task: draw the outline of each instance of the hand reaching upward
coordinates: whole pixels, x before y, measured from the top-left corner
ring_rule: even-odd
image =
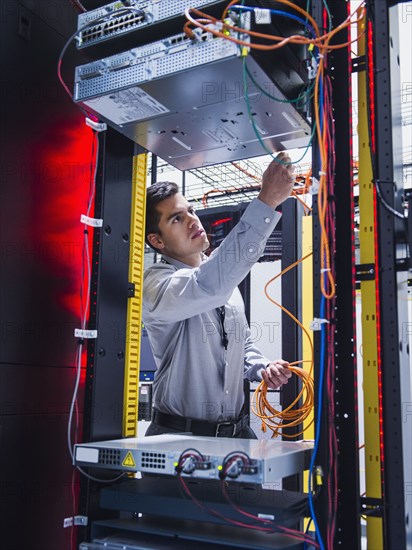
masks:
[[[275,208],[289,197],[293,188],[295,182],[294,171],[294,166],[290,164],[291,160],[288,154],[284,152],[281,152],[277,155],[276,159],[280,161],[273,160],[262,175],[262,186],[258,198],[263,202],[273,208]]]

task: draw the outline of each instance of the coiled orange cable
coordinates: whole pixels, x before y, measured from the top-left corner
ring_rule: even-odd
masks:
[[[314,360],[314,352],[312,340],[308,331],[302,323],[288,310],[283,306],[277,302],[269,295],[268,290],[269,285],[275,280],[289,271],[314,254],[309,253],[290,265],[281,272],[267,282],[264,289],[265,294],[268,300],[280,308],[299,326],[308,339],[311,353],[311,359],[306,361],[310,363],[310,371],[305,371],[301,368],[297,368],[293,366],[305,362],[299,361],[290,364],[290,370],[302,379],[303,384],[301,390],[292,403],[282,411],[278,411],[271,406],[267,399],[267,385],[262,380],[255,392],[252,401],[253,401],[252,410],[262,421],[262,431],[266,431],[268,427],[273,431],[272,437],[277,437],[283,428],[295,426],[307,419],[312,410],[314,403],[314,382],[312,377]],[[291,438],[301,434],[312,424],[313,420],[300,432],[292,436],[282,432],[282,436]],[[303,398],[303,404],[300,408],[292,410],[299,401]]]
[[[308,371],[292,366],[304,362],[302,361],[297,361],[289,365],[289,369],[302,380],[302,389],[291,404],[281,411],[272,406],[267,397],[267,385],[263,380],[255,390],[251,407],[254,414],[262,420],[261,431],[266,432],[268,428],[273,432],[272,438],[277,437],[282,429],[282,436],[288,438],[294,438],[302,434],[313,422],[313,418],[307,426],[299,432],[291,435],[284,432],[284,428],[291,428],[297,426],[307,419],[312,410],[314,402],[314,382]],[[295,409],[293,408],[302,397],[303,403],[301,407]]]

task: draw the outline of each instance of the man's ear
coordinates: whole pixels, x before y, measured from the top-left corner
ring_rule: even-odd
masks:
[[[165,245],[161,239],[160,235],[156,233],[151,233],[147,235],[147,239],[152,247],[161,250],[163,249]]]

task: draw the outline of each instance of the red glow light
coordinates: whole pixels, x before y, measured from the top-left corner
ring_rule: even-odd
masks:
[[[65,126],[49,127],[47,134],[33,153],[38,165],[42,167],[42,177],[38,178],[36,194],[39,198],[36,207],[35,217],[32,221],[32,231],[35,241],[45,250],[49,251],[46,261],[49,272],[56,284],[53,290],[55,303],[72,314],[76,318],[80,319],[80,288],[82,276],[82,268],[83,226],[80,222],[80,215],[86,213],[93,169],[91,156],[93,137],[92,131],[80,119],[72,120],[68,119]],[[89,251],[91,255],[92,231],[89,233]]]
[[[215,226],[220,225],[229,221],[231,221],[234,219],[231,217],[226,217],[215,221],[211,223],[211,227],[217,227]]]

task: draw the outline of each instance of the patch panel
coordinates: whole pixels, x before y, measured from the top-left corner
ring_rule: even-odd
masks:
[[[78,35],[77,44],[78,50],[142,30],[146,27],[168,22],[169,25],[172,19],[180,21],[180,29],[183,25],[185,8],[194,7],[202,9],[210,8],[222,11],[225,4],[222,0],[209,1],[203,0],[192,1],[188,0],[181,0],[172,2],[156,0],[137,0],[128,3],[119,1],[113,2],[99,8],[78,15],[78,30],[82,29]]]

